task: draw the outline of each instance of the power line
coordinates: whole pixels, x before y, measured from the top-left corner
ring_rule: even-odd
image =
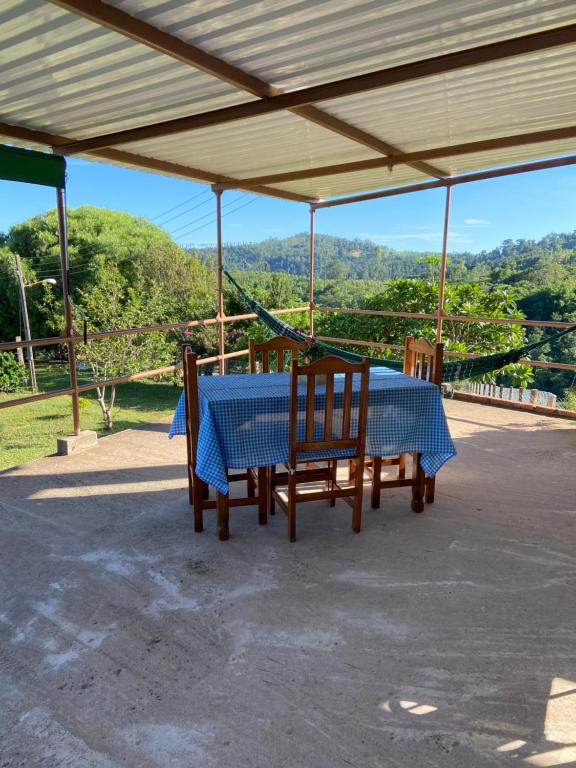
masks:
[[[200,197],[210,193],[211,189],[203,189],[200,193],[189,198],[152,218],[147,220],[151,222],[158,220],[167,214]],[[58,266],[60,263],[60,259],[46,262],[41,256],[27,256],[22,258],[26,259],[26,263],[34,269],[36,264],[42,267]],[[90,256],[98,252],[99,247],[89,246],[85,248],[80,247],[74,255],[77,257]],[[171,221],[209,202],[209,199],[206,200],[179,214],[169,219],[158,225],[163,227]]]
[[[89,257],[99,252],[100,248],[96,247],[89,247],[85,249],[79,248],[74,257]],[[172,235],[176,232],[193,224],[213,214],[209,213],[181,226],[172,231],[166,230],[167,234]],[[247,195],[247,193],[245,193],[230,201],[221,207],[224,209],[234,204]],[[192,207],[192,210],[205,204],[204,202]]]
[[[167,214],[171,213],[173,211],[194,200],[211,191],[210,189],[203,189],[200,193],[192,197],[187,199],[175,206],[161,213],[154,217],[149,219],[150,222],[155,221]]]
[[[216,222],[215,212],[210,212],[186,223],[167,233],[172,236],[180,232],[179,237],[186,235],[207,227]],[[47,277],[54,277],[53,273],[60,264],[60,260],[43,261],[41,256],[26,257],[26,262],[35,272],[36,276],[40,279]],[[80,258],[85,259],[95,255],[101,255],[106,256],[109,245],[102,243],[78,249],[74,255],[74,259]],[[209,194],[210,190],[205,189],[200,193],[165,211],[149,221],[153,221],[204,195]],[[70,264],[70,275],[77,275],[91,271],[97,267],[93,264],[81,265]],[[248,193],[243,193],[221,206],[223,211],[234,205],[248,196]],[[222,218],[260,199],[254,196],[249,201],[229,210],[222,214]],[[210,201],[207,199],[167,221],[164,224],[204,205]],[[140,256],[130,255],[118,260],[116,264],[138,259]],[[190,230],[189,227],[210,217],[214,217],[212,220]]]
[[[261,197],[253,197],[253,198],[239,206],[228,211],[222,214],[222,218],[223,218],[253,203],[260,201]],[[73,266],[71,268],[71,276],[75,276],[87,272],[91,271],[97,267],[93,264],[78,269]],[[115,262],[116,265],[139,259],[139,255],[133,255],[122,258]],[[216,222],[216,217],[213,220],[202,225],[192,230],[189,234],[204,228]],[[242,196],[227,204],[231,205],[247,195],[242,195]],[[203,216],[195,221],[200,221],[205,216]]]
[[[191,226],[202,220],[214,215],[214,211],[210,211],[210,212],[184,224],[169,232],[172,236],[176,233],[183,229],[186,229]],[[247,193],[243,193],[234,199],[230,201],[222,206],[222,210],[224,210],[237,202],[247,196]]]
[[[194,220],[193,220],[171,232],[172,237],[177,232],[181,232],[177,237],[181,237],[189,232],[185,231],[183,232],[179,230],[188,230],[188,228],[201,221],[212,216],[211,222],[207,222],[204,226],[208,226],[208,224],[216,222],[215,212],[212,211]],[[223,211],[246,197],[248,193],[244,193],[221,207]],[[225,214],[222,213],[223,217],[234,210],[230,211]]]
[[[251,204],[259,201],[262,198],[254,198],[241,205],[234,209],[229,211],[225,214],[223,216],[233,213],[241,209],[246,207]],[[194,229],[184,234],[191,234],[208,226],[216,222],[216,219],[215,219]]]
[[[207,199],[181,212],[170,218],[158,225],[159,226],[165,227],[167,223],[168,223],[178,218],[187,214],[196,209],[205,205],[210,202],[210,199]]]

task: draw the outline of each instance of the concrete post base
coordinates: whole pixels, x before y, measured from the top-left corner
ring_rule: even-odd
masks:
[[[84,430],[78,435],[73,435],[62,437],[57,439],[57,451],[58,455],[67,455],[98,446],[97,445],[97,432],[89,430]]]

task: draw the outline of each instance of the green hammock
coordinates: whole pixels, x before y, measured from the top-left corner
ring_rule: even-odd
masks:
[[[326,353],[335,355],[349,361],[359,361],[364,357],[369,360],[371,366],[387,367],[399,371],[403,371],[403,362],[399,361],[364,356],[348,351],[306,335],[288,325],[270,313],[242,288],[237,282],[227,271],[223,270],[225,275],[238,291],[245,302],[266,326],[274,333],[302,343],[307,343],[312,347],[318,348]],[[560,331],[547,339],[532,343],[519,348],[484,356],[453,361],[445,361],[443,367],[443,381],[449,383],[483,375],[497,370],[509,364],[518,362],[530,352],[576,330],[576,324]]]

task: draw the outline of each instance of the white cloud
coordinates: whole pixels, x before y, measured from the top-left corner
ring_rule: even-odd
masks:
[[[469,218],[464,220],[464,224],[470,226],[487,225],[491,223],[490,221],[479,219],[473,218]]]

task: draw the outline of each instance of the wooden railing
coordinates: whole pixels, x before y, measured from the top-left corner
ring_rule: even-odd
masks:
[[[68,395],[77,400],[79,394],[105,386],[120,384],[156,376],[178,370],[182,366],[178,363],[158,368],[141,371],[133,374],[81,384],[62,389],[39,393],[0,402],[0,409],[8,408],[62,396]],[[258,318],[253,312],[239,315],[219,317],[165,324],[88,333],[86,337],[86,341],[145,333],[179,330],[230,323]],[[443,313],[442,317],[443,321],[494,323],[500,324],[558,328],[566,328],[573,324],[566,322],[530,320],[512,318],[498,318],[451,315]],[[24,341],[0,342],[0,351],[31,347],[43,347],[68,344],[75,345],[84,341],[85,337],[79,334],[75,334]],[[438,314],[399,312],[379,310],[367,310],[321,306],[314,306],[315,312],[336,313],[437,320]],[[316,336],[320,340],[333,343],[399,351],[404,350],[402,345],[328,336]],[[248,355],[248,348],[226,353],[222,347],[219,354],[199,359],[198,364],[220,363],[224,361]],[[533,367],[551,368],[576,372],[576,364],[523,359],[520,362]],[[278,315],[309,311],[308,305],[299,307],[273,310],[273,314]],[[473,358],[478,356],[468,353],[445,351],[446,356]]]

